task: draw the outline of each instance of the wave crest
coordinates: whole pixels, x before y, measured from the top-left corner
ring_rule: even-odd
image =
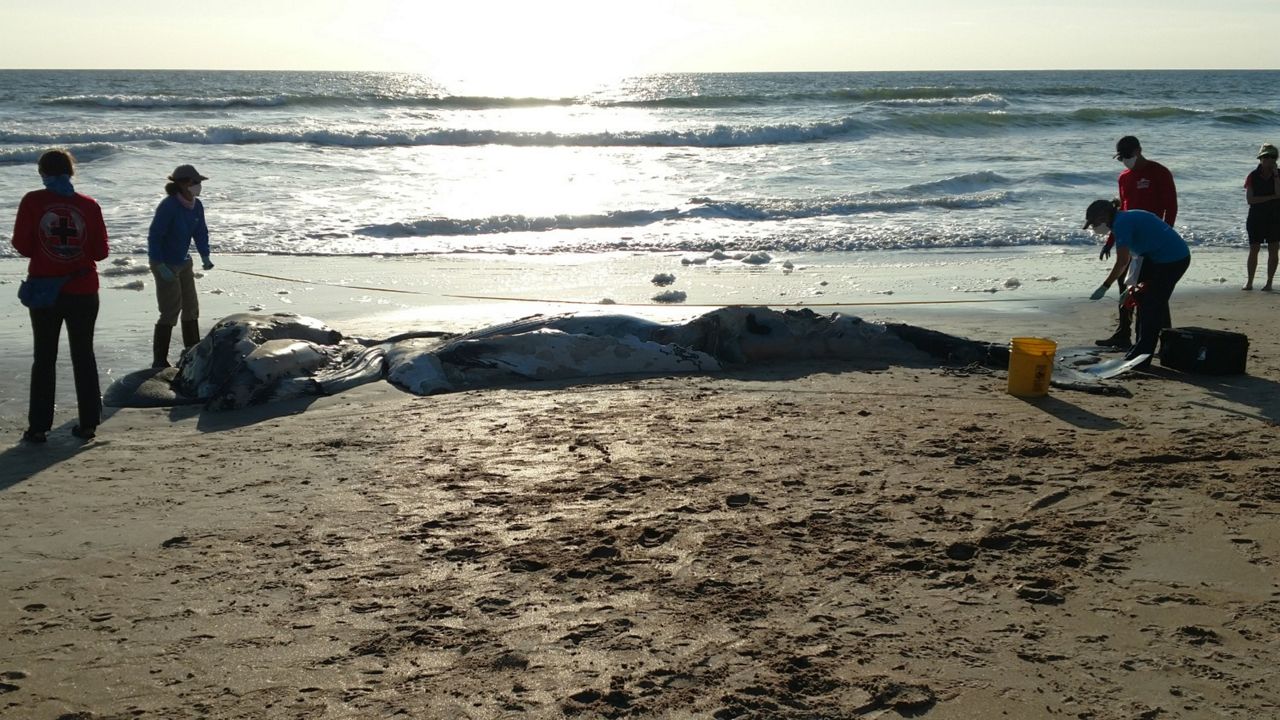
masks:
[[[71,144],[66,147],[75,158],[77,163],[87,163],[119,152],[123,149],[116,144],[100,142],[99,143]],[[35,163],[43,153],[50,149],[46,146],[28,146],[24,147],[0,149],[0,165],[9,165]]]
[[[640,227],[662,222],[696,219],[717,219],[739,221],[780,221],[830,216],[849,216],[880,212],[901,212],[925,208],[976,209],[1001,205],[1009,201],[1011,194],[1003,190],[976,193],[915,197],[874,197],[807,200],[785,199],[736,201],[695,198],[680,208],[641,210],[624,210],[593,214],[545,216],[505,215],[469,219],[433,218],[366,226],[355,230],[358,235],[386,238],[483,235],[516,232],[545,232],[555,230]]]

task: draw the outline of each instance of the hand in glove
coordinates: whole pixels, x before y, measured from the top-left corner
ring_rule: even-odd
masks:
[[[210,259],[209,255],[202,255],[202,266],[204,270],[208,271],[214,269],[214,263]]]
[[[1106,294],[1108,290],[1108,284],[1102,284],[1090,295],[1090,299],[1095,301],[1103,298]]]
[[[1099,260],[1105,260],[1110,258],[1111,252],[1115,242],[1114,240],[1114,236],[1110,236],[1104,244],[1099,255]]]
[[[172,282],[176,280],[176,276],[171,267],[165,263],[161,263],[154,266],[153,267],[159,279],[164,282]]]

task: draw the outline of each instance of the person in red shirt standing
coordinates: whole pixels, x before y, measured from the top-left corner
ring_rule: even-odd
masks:
[[[1123,163],[1126,169],[1118,176],[1120,210],[1146,210],[1161,218],[1170,228],[1174,226],[1177,213],[1177,194],[1172,174],[1166,167],[1157,162],[1144,158],[1139,140],[1133,136],[1124,136],[1117,141],[1115,158]],[[1099,346],[1126,349],[1132,347],[1130,339],[1134,309],[1124,307],[1125,277],[1116,285],[1120,287],[1119,325],[1111,337],[1095,342]],[[1107,239],[1099,259],[1107,259],[1115,241],[1112,235]]]
[[[20,200],[11,245],[28,260],[29,278],[67,278],[52,306],[30,308],[34,346],[27,430],[23,434],[24,441],[42,443],[53,424],[57,356],[62,324],[66,323],[80,420],[71,432],[84,441],[93,438],[103,412],[93,339],[99,307],[99,282],[95,263],[108,257],[108,239],[101,208],[94,199],[74,191],[71,181],[74,171],[74,158],[66,150],[50,150],[39,157],[38,170],[46,189],[29,192]]]

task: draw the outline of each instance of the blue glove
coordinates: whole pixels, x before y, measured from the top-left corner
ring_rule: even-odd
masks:
[[[1107,284],[1102,284],[1090,295],[1090,299],[1095,301],[1103,298],[1106,294],[1108,290]]]
[[[202,255],[202,265],[203,269],[207,271],[213,269],[214,265],[210,259],[209,255]]]
[[[153,268],[158,278],[162,281],[168,283],[176,280],[176,276],[170,266],[165,263],[160,263],[153,266]]]

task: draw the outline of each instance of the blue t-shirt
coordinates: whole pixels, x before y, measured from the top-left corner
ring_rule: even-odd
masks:
[[[1189,257],[1190,252],[1186,243],[1174,229],[1153,213],[1143,210],[1118,211],[1111,229],[1116,239],[1116,247],[1128,249],[1132,253],[1152,262],[1161,263],[1175,262]]]

